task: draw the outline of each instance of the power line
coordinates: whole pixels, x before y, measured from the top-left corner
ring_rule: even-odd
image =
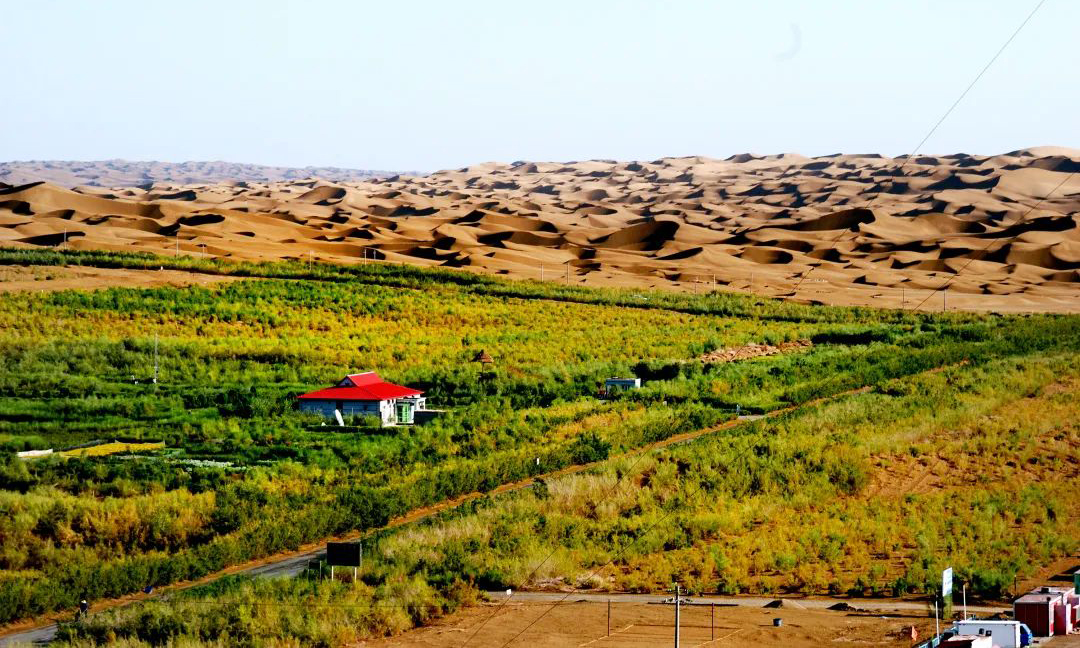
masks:
[[[991,238],[987,245],[973,255],[952,275],[938,288],[931,291],[928,296],[910,310],[917,310],[938,292],[946,289],[972,262],[985,256],[985,252],[995,243],[1000,241]],[[1074,171],[1069,174],[1042,198],[1027,210],[1011,227],[1019,227],[1042,203],[1048,199],[1078,173]],[[1011,237],[1004,239],[1003,247],[1013,241],[1025,232],[1021,231]]]
[[[1044,4],[1046,0],[1040,0],[1033,9],[957,98],[936,122],[913,150],[905,158],[902,164],[895,169],[897,174],[907,166],[922,147],[938,129],[985,74]],[[810,264],[810,267],[795,285],[792,295],[796,294],[803,281],[821,264]],[[844,229],[832,242],[829,248],[829,252],[833,251],[840,240],[849,230]],[[869,209],[884,192],[878,191],[866,204],[862,209]]]
[[[975,85],[985,74],[1046,1],[1040,0],[1023,21],[931,128],[896,170],[901,171],[909,164],[916,154],[968,94]],[[628,543],[610,560],[608,564],[615,561],[641,538],[671,515],[673,510],[668,512]],[[466,646],[471,640],[505,605],[511,597],[509,595],[466,639],[462,646]],[[503,645],[504,648],[514,641],[546,615],[555,606],[551,606]],[[803,282],[820,264],[814,265],[799,279],[793,291],[795,294]],[[527,576],[526,581],[534,575],[545,562],[558,550],[558,546]],[[846,232],[844,229],[833,241],[829,250],[834,250],[836,245]],[[883,193],[879,191],[867,203],[864,209],[868,209]],[[556,603],[564,601],[573,592],[569,592]],[[590,576],[596,576],[596,570],[592,570]],[[749,443],[744,452],[750,450]],[[614,484],[619,486],[619,480]]]

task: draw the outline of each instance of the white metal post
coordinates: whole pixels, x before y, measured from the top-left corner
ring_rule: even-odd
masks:
[[[680,609],[681,589],[679,584],[676,584],[675,593],[675,620],[674,643],[675,648],[680,648]]]
[[[935,627],[935,637],[940,636],[940,630],[938,610],[938,604],[935,598],[934,605]]]

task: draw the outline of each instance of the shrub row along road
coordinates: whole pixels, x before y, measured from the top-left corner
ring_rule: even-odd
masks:
[[[226,569],[196,581],[159,587],[151,596],[127,597],[98,602],[92,606],[91,612],[136,603],[151,598],[164,597],[171,592],[209,583],[228,575],[241,574],[259,578],[292,577],[302,572],[311,561],[325,556],[324,541],[295,551],[281,554]],[[868,391],[872,388],[866,386],[796,405],[771,411],[763,416],[744,416],[713,426],[673,436],[603,460],[610,461],[636,456],[661,448],[690,441],[705,435],[729,429],[754,420],[775,417],[785,413]],[[61,615],[52,615],[48,623],[16,624],[8,628],[7,634],[0,635],[0,647],[35,643],[43,644],[53,640],[57,630],[55,620]],[[482,492],[446,500],[436,505],[415,510],[378,529],[354,533],[333,540],[349,541],[361,538],[373,533],[418,521],[482,496]],[[487,494],[496,495],[530,487],[538,480],[547,480],[588,470],[602,461],[572,466],[530,478],[501,485]],[[763,605],[766,599],[709,599],[718,604],[722,601],[739,601],[741,605]],[[926,605],[918,603],[907,603],[908,609],[926,610]],[[955,365],[949,365],[929,370],[924,373],[935,373]],[[527,596],[549,596],[543,593],[531,593]],[[564,594],[550,595],[561,598]],[[636,595],[616,595],[632,597]]]

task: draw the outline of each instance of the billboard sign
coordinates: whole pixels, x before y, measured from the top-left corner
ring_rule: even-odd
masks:
[[[327,545],[327,564],[331,566],[357,567],[361,567],[362,552],[360,543],[347,543],[329,542]]]
[[[951,567],[946,569],[942,573],[942,597],[945,598],[950,597],[952,593],[953,583],[953,570]]]

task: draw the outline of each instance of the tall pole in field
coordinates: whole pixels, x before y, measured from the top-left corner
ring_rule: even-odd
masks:
[[[610,636],[611,632],[611,601],[612,600],[608,599],[607,604],[607,636]]]
[[[540,281],[543,282],[544,280],[544,266],[542,262],[540,264]]]
[[[569,285],[570,281],[570,261],[568,260],[566,264],[566,276],[565,280],[567,285]]]
[[[675,619],[674,642],[674,648],[680,648],[680,616],[681,608],[680,610],[681,589],[680,585],[676,583],[675,592]]]
[[[159,365],[158,356],[158,334],[155,334],[154,347],[154,370],[153,383],[156,385],[158,382],[158,369]]]
[[[710,641],[715,640],[715,603],[710,604],[711,609],[710,632]]]
[[[935,627],[935,637],[940,635],[940,628],[938,612],[938,604],[935,598],[934,605]]]

